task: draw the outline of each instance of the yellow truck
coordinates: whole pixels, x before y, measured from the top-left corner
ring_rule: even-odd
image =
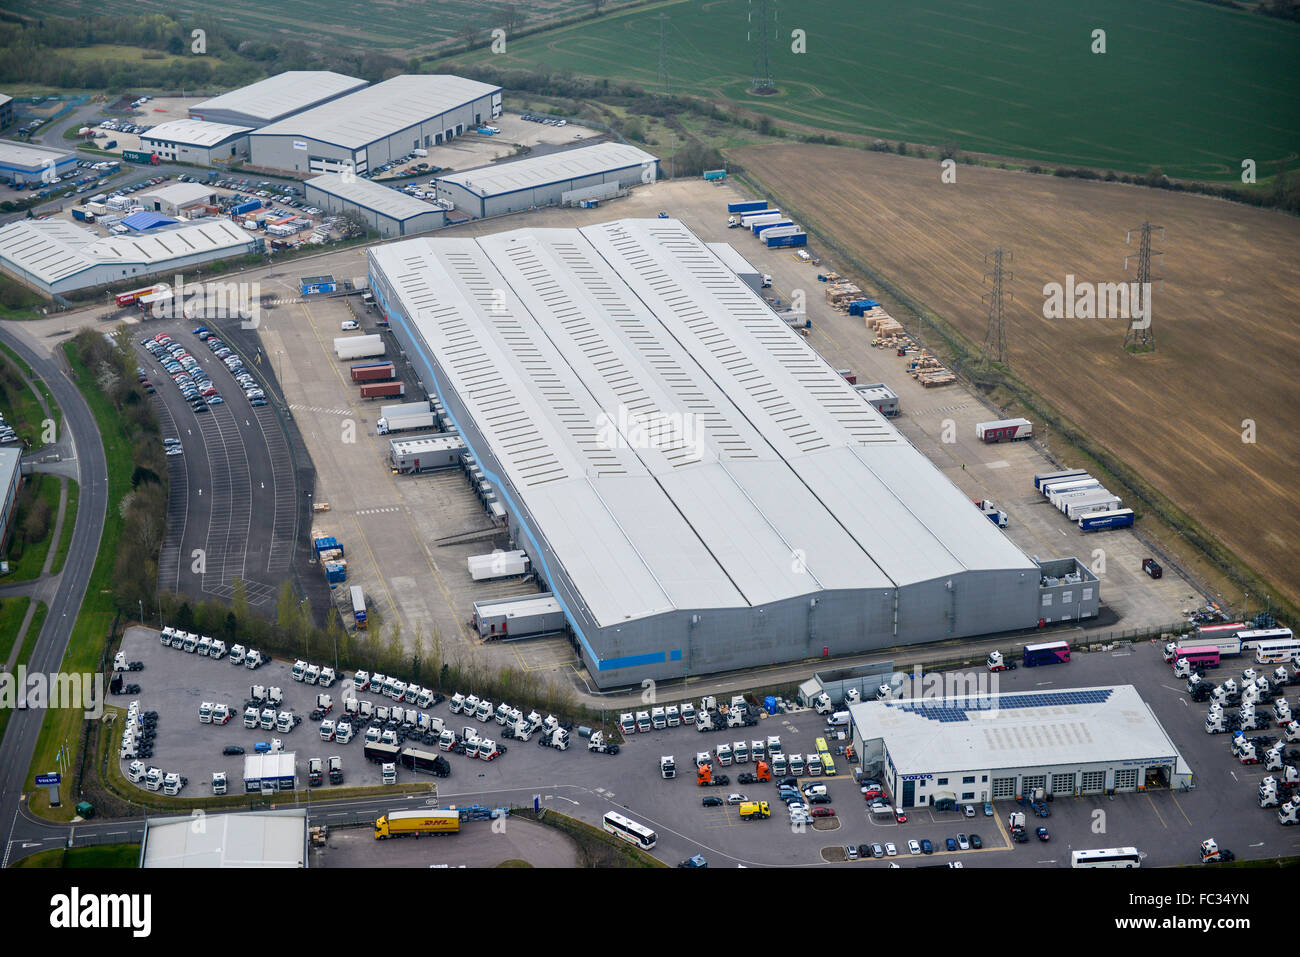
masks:
[[[418,837],[425,834],[450,834],[459,833],[460,821],[459,813],[454,810],[437,811],[433,810],[413,810],[409,811],[394,811],[375,820],[375,839],[380,840],[392,837],[409,836]]]
[[[748,802],[742,803],[739,807],[739,815],[742,820],[751,820],[766,819],[770,817],[770,810],[768,802],[764,801],[758,802]]]

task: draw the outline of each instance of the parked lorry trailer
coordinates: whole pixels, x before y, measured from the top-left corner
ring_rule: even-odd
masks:
[[[980,423],[976,425],[976,437],[986,443],[994,443],[1006,441],[1017,441],[1026,440],[1032,437],[1032,424],[1029,420],[1022,418],[1005,419]]]
[[[339,360],[346,360],[385,356],[386,348],[381,336],[377,334],[355,336],[339,337],[334,338],[334,347]]]
[[[364,758],[373,763],[398,763],[401,749],[397,745],[385,744],[381,742],[367,742],[364,748]]]
[[[1119,508],[1109,510],[1089,513],[1082,516],[1078,519],[1078,526],[1083,531],[1093,531],[1114,528],[1129,527],[1133,525],[1135,516],[1132,509]]]
[[[394,432],[435,428],[435,416],[428,401],[423,401],[391,405],[381,407],[381,414],[376,423],[377,434],[388,434]]]
[[[375,822],[375,840],[381,840],[393,837],[431,835],[460,833],[460,813],[455,810],[404,810],[391,812],[378,818]]]
[[[751,201],[742,201],[729,203],[727,209],[728,213],[734,214],[739,213],[746,213],[766,209],[767,207],[767,201],[763,200],[755,200]]]
[[[1084,496],[1076,500],[1064,502],[1059,507],[1071,521],[1077,521],[1085,515],[1096,512],[1109,511],[1120,508],[1122,503],[1120,498],[1103,489],[1091,496]]]
[[[414,748],[405,748],[400,753],[400,763],[405,767],[413,771],[430,773],[438,777],[447,777],[450,773],[450,766],[446,758],[440,755]]]
[[[782,215],[780,209],[770,208],[745,214],[740,217],[741,226],[748,230],[755,222],[771,218],[780,218]]]
[[[1043,493],[1050,501],[1054,501],[1056,497],[1072,492],[1100,488],[1101,481],[1090,476],[1082,476],[1047,484],[1043,489]]]
[[[395,378],[395,366],[391,361],[355,364],[350,367],[351,380],[358,383],[387,381]]]
[[[783,229],[766,232],[762,237],[763,241],[769,248],[788,247],[801,247],[807,245],[807,234],[801,231],[784,235]],[[778,233],[778,235],[772,235],[772,231]]]
[[[530,568],[530,559],[522,549],[512,551],[498,551],[488,554],[469,556],[467,564],[473,581],[482,581],[526,575]]]
[[[793,221],[779,211],[751,217],[746,219],[746,226],[754,235],[758,235],[762,226],[793,225]]]
[[[1088,477],[1088,472],[1083,469],[1068,469],[1051,472],[1034,474],[1034,488],[1045,494],[1044,485],[1073,477]]]
[[[401,382],[370,382],[360,385],[360,397],[364,399],[399,398],[405,396],[405,385]]]
[[[359,585],[350,586],[350,596],[355,624],[358,629],[363,629],[367,628],[367,619],[365,599],[363,589]]]

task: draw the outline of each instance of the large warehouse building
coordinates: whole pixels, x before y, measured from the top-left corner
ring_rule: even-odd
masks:
[[[131,278],[178,271],[202,263],[262,250],[263,240],[234,225],[230,220],[208,219],[140,236],[116,236],[101,238],[92,231],[61,220],[36,221],[18,220],[0,229],[0,268],[50,296],[113,283]]]
[[[289,71],[195,104],[188,110],[192,118],[212,122],[259,128],[366,87],[366,80],[329,71]]]
[[[17,447],[0,447],[0,554],[4,554],[7,549],[17,513],[17,496],[21,475],[21,449]]]
[[[52,176],[61,176],[74,170],[77,162],[75,155],[70,151],[23,144],[8,140],[0,140],[0,182],[11,183],[40,184],[47,170],[53,170]]]
[[[618,188],[656,181],[659,158],[628,144],[607,142],[458,172],[435,180],[438,197],[476,218],[562,203],[565,193],[606,185]]]
[[[974,691],[943,697],[865,702],[851,707],[854,744],[866,774],[878,775],[892,801],[901,808],[933,806],[939,809],[1031,795],[1037,788],[1057,796],[1127,792],[1150,788],[1167,788],[1190,781],[1191,770],[1133,685],[1040,692],[980,693]]]
[[[409,154],[412,150],[440,145],[500,114],[502,107],[501,88],[452,75],[401,75],[257,130],[250,137],[253,164],[260,167],[318,173],[339,172],[350,165],[359,174]]]
[[[787,325],[699,239],[676,219],[612,221],[579,229],[523,229],[475,238],[415,239],[368,249],[371,287],[425,388],[436,393],[507,510],[513,536],[565,613],[577,647],[599,687],[1031,627],[1039,621],[1041,570]],[[1096,581],[1078,562],[1080,600],[1096,605]]]
[[[351,213],[360,217],[384,238],[407,236],[439,228],[446,224],[446,210],[396,190],[355,177],[346,182],[342,174],[331,173],[315,177],[305,184],[305,201],[330,213]]]
[[[202,818],[202,827],[197,827],[195,815],[148,820],[141,845],[139,862],[142,868],[300,868],[308,866],[309,839],[306,809],[290,809],[236,813],[209,813]]]
[[[179,119],[159,124],[140,136],[141,149],[157,153],[162,159],[209,166],[215,161],[228,161],[248,154],[249,148],[248,137],[251,127],[201,121],[194,119]]]

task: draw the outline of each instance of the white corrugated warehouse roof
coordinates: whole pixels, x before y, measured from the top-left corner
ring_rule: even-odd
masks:
[[[173,142],[203,147],[212,147],[232,137],[249,132],[253,128],[186,118],[169,121],[158,125],[141,135],[141,140],[151,140],[163,142]]]
[[[1133,685],[1102,687],[935,698],[867,702],[849,707],[855,727],[864,740],[882,738],[899,775],[1113,762],[1172,757],[1180,753]]]
[[[72,155],[70,151],[25,144],[10,140],[0,140],[0,164],[30,167],[38,169],[43,166],[47,159],[59,162]]]
[[[101,238],[91,231],[64,221],[16,221],[0,229],[0,259],[13,268],[32,275],[43,283],[52,284],[68,276],[103,263],[155,265],[174,259],[211,251],[249,245],[249,234],[227,220],[211,219],[193,223],[177,229],[157,231],[146,236],[116,236]]]
[[[172,818],[148,823],[142,868],[161,868],[304,867],[307,822],[305,809],[276,812],[207,814],[202,828],[194,827],[194,817]]]
[[[1021,569],[1036,576],[1037,567],[694,235],[677,220],[625,220],[577,229],[525,229],[472,239],[419,239],[371,249],[372,258],[396,289],[401,304],[460,397],[594,617],[602,625],[679,608],[757,605],[823,589],[889,588],[974,569]],[[630,416],[672,425],[671,435],[653,443],[637,442]]]
[[[436,181],[452,183],[482,196],[500,195],[628,167],[657,162],[657,157],[627,144],[607,142],[509,162],[466,170],[439,177]]]
[[[500,87],[452,75],[400,75],[264,127],[252,135],[302,136],[350,149],[357,149],[500,90]]]
[[[214,188],[196,183],[183,183],[177,182],[161,186],[140,194],[139,200],[154,199],[173,204],[179,207],[205,201],[217,192]]]
[[[735,247],[729,243],[723,242],[706,243],[709,249],[714,252],[723,263],[734,272],[742,276],[748,275],[752,276],[760,275],[760,271],[749,263]]]
[[[270,123],[320,101],[322,97],[343,95],[366,85],[366,80],[329,71],[289,71],[192,105],[189,112],[201,114],[207,111],[225,111],[241,113]]]
[[[405,220],[433,212],[442,212],[442,208],[410,196],[400,191],[374,183],[359,177],[353,177],[352,182],[345,182],[341,174],[329,173],[307,180],[305,185],[314,187],[353,204],[397,220]]]

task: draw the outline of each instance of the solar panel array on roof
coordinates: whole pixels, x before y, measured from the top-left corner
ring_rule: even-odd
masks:
[[[942,723],[963,722],[969,720],[969,712],[987,712],[991,710],[1004,710],[1052,707],[1064,707],[1103,703],[1111,697],[1113,688],[1024,694],[992,695],[972,695],[966,704],[952,699],[910,700],[899,702],[887,702],[886,706]]]

